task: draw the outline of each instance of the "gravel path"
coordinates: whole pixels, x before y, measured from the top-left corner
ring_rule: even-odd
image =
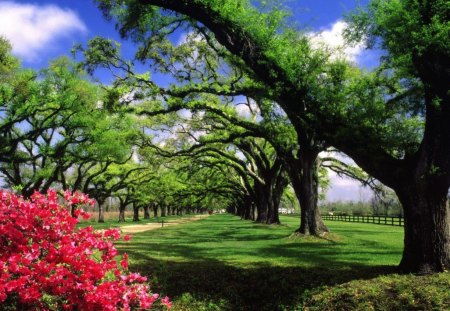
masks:
[[[145,224],[135,225],[124,226],[119,229],[124,233],[135,233],[158,229],[162,227],[162,223],[149,223]],[[169,221],[164,221],[164,227],[177,225],[193,221],[196,221],[210,216],[207,214],[204,215],[197,215],[190,217],[185,217],[178,219],[172,219]]]

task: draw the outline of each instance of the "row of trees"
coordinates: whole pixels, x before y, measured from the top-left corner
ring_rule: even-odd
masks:
[[[117,81],[139,104],[128,108],[140,114],[151,116],[162,112],[189,109],[196,112],[214,111],[232,123],[237,123],[226,110],[216,111],[218,102],[234,102],[237,95],[252,98],[258,106],[264,126],[263,134],[257,135],[270,143],[278,159],[287,172],[299,199],[302,211],[300,232],[316,234],[326,230],[320,219],[317,207],[318,153],[332,146],[348,155],[364,170],[395,191],[405,211],[405,248],[400,266],[404,271],[425,272],[442,271],[450,266],[450,236],[447,197],[450,181],[450,116],[448,84],[449,79],[448,8],[444,0],[423,1],[413,0],[373,0],[366,10],[361,10],[349,18],[348,38],[355,41],[365,40],[369,48],[376,46],[387,52],[380,67],[371,72],[362,72],[340,57],[331,57],[333,51],[316,49],[307,35],[287,26],[285,19],[287,12],[276,4],[261,3],[257,8],[247,0],[209,1],[202,0],[184,1],[138,0],[124,1],[96,0],[106,17],[115,21],[121,35],[134,41],[138,46],[136,60],[149,65],[155,70],[171,75],[175,83],[164,90],[147,76],[133,74],[131,62],[121,62],[116,45],[99,39],[85,51],[87,69],[92,72],[99,66],[121,68],[123,73]],[[176,46],[170,42],[170,35],[179,30],[187,32],[189,44]],[[278,124],[284,124],[291,130],[279,129]],[[248,130],[251,124],[238,124]]]
[[[149,217],[149,209],[160,210],[160,214],[187,211],[205,212],[212,204],[225,208],[227,204],[211,203],[215,199],[205,191],[200,191],[200,185],[212,184],[203,174],[189,174],[194,167],[181,158],[171,161],[156,155],[145,143],[150,136],[143,132],[151,126],[150,121],[128,113],[107,111],[107,107],[110,94],[100,87],[89,82],[88,77],[72,62],[66,58],[56,59],[48,68],[39,73],[20,67],[19,61],[10,54],[11,47],[6,40],[0,39],[0,174],[3,186],[13,189],[28,199],[35,191],[45,192],[50,188],[83,192],[95,199],[99,207],[99,221],[103,221],[104,204],[109,197],[114,196],[119,202],[119,220],[123,221],[126,206],[133,205],[136,219],[138,210],[142,208]],[[198,194],[188,189],[187,185],[197,188]]]
[[[122,210],[132,202],[136,209],[148,206],[174,206],[187,209],[216,207],[225,208],[245,218],[267,223],[278,223],[278,206],[282,200],[295,195],[301,208],[300,234],[320,234],[327,230],[320,217],[317,205],[321,187],[326,187],[326,179],[320,178],[326,167],[373,185],[367,174],[335,158],[319,157],[320,152],[334,148],[350,156],[360,167],[396,192],[405,211],[405,245],[401,268],[406,271],[421,272],[441,271],[449,267],[450,247],[449,214],[447,196],[450,183],[450,140],[448,86],[449,49],[445,35],[448,31],[445,1],[374,0],[369,7],[349,18],[348,39],[356,41],[364,38],[370,47],[377,43],[386,53],[381,66],[372,72],[363,72],[328,48],[316,48],[308,35],[287,26],[285,19],[288,12],[277,4],[263,3],[256,8],[247,0],[212,1],[198,0],[188,1],[131,0],[127,1],[96,0],[107,19],[114,19],[122,36],[136,42],[137,50],[134,60],[122,59],[119,44],[103,38],[93,38],[86,47],[75,48],[85,56],[81,66],[91,75],[100,68],[109,70],[116,79],[112,86],[94,87],[83,77],[79,67],[60,59],[38,77],[34,72],[20,69],[16,60],[9,55],[7,43],[2,42],[0,50],[1,98],[1,171],[8,184],[19,188],[23,195],[28,196],[35,190],[45,190],[52,185],[84,191],[101,203],[113,194],[119,198]],[[172,83],[164,87],[153,81],[150,71],[142,74],[142,65],[136,70],[134,64],[149,65],[151,71],[169,76]],[[177,32],[187,34],[184,42],[175,45],[170,37]]]
[[[114,196],[119,206],[119,221],[125,221],[125,207],[133,206],[134,220],[139,220],[139,209],[143,209],[145,218],[150,216],[150,209],[163,216],[184,211],[203,211],[214,208],[227,209],[243,218],[270,224],[279,223],[278,210],[282,200],[293,206],[297,205],[295,195],[299,196],[299,187],[290,185],[288,172],[295,173],[288,165],[296,159],[295,133],[283,113],[273,109],[270,103],[258,104],[265,109],[261,112],[252,98],[242,98],[240,103],[234,95],[223,99],[215,95],[197,99],[194,113],[187,118],[175,112],[186,105],[177,103],[174,110],[162,108],[154,112],[138,109],[150,103],[137,100],[136,85],[136,76],[118,54],[110,54],[110,58],[97,63],[92,55],[100,49],[111,48],[112,42],[98,38],[91,42],[90,49],[84,53],[89,61],[84,64],[89,72],[99,65],[125,69],[130,76],[110,88],[96,86],[89,82],[80,67],[64,57],[55,61],[48,68],[39,73],[21,68],[16,60],[9,55],[9,44],[3,40],[4,59],[10,59],[12,65],[4,67],[1,130],[4,144],[0,169],[5,185],[28,197],[36,191],[46,192],[50,187],[83,192],[96,199],[99,209],[99,221],[104,222],[104,205],[109,197]],[[334,169],[341,168],[334,159],[328,159]],[[286,135],[284,142],[278,138],[281,131]],[[125,103],[132,105],[133,109],[122,109]],[[119,61],[124,66],[113,65],[112,61]],[[326,188],[326,178],[322,178],[323,188]],[[108,55],[103,49],[101,56]],[[189,52],[182,57],[189,58]],[[150,114],[154,117],[142,117]]]

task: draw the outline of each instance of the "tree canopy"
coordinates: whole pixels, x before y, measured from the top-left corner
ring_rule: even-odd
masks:
[[[189,2],[148,0],[117,2],[97,1],[107,18],[115,18],[121,35],[143,44],[143,51],[152,52],[153,38],[160,38],[180,27],[204,31],[226,50],[226,56],[245,67],[246,73],[258,83],[264,85],[264,96],[280,105],[299,134],[307,134],[302,146],[320,139],[346,153],[368,173],[395,190],[405,210],[405,248],[401,266],[406,271],[438,271],[448,268],[450,255],[447,195],[450,183],[450,127],[448,123],[450,114],[448,88],[449,74],[448,23],[446,19],[448,8],[444,1],[386,0],[372,1],[367,10],[363,9],[351,18],[354,27],[349,29],[350,37],[368,37],[370,42],[380,42],[388,54],[387,60],[377,71],[368,74],[358,73],[341,61],[330,61],[327,53],[313,49],[307,37],[284,23],[285,11],[275,7],[271,10],[261,10],[245,0],[215,1],[194,0]]]

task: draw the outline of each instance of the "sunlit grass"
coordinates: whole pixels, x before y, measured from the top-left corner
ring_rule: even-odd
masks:
[[[159,259],[165,259],[177,261],[210,260],[220,261],[227,264],[235,264],[248,266],[266,264],[278,266],[301,266],[305,267],[329,265],[341,266],[356,264],[369,266],[374,265],[394,265],[399,262],[402,248],[403,228],[353,223],[333,222],[328,223],[332,233],[321,238],[311,237],[291,237],[291,233],[298,227],[298,219],[290,217],[282,217],[283,225],[279,226],[269,226],[257,224],[228,215],[216,215],[207,219],[186,224],[181,227],[172,227],[152,232],[144,232],[135,236],[132,244],[123,246],[123,250],[132,251],[139,255],[135,259],[136,263],[148,257]]]
[[[292,309],[300,305],[309,292],[326,285],[332,286],[357,279],[368,279],[393,272],[400,261],[403,241],[403,228],[369,224],[334,222],[328,222],[331,233],[321,238],[291,236],[292,232],[298,228],[299,219],[295,217],[281,217],[283,225],[267,226],[241,220],[237,217],[229,215],[214,215],[205,219],[176,226],[135,234],[131,242],[119,244],[119,248],[130,255],[132,269],[151,276],[155,284],[155,290],[168,295],[175,301],[175,310],[275,310]]]

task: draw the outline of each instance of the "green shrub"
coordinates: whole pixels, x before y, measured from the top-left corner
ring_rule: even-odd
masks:
[[[426,276],[404,275],[399,275],[395,274],[387,276],[383,276],[368,280],[357,280],[331,287],[326,286],[313,290],[305,300],[304,310],[331,310],[335,311],[342,310],[426,310],[450,310],[450,272]]]

